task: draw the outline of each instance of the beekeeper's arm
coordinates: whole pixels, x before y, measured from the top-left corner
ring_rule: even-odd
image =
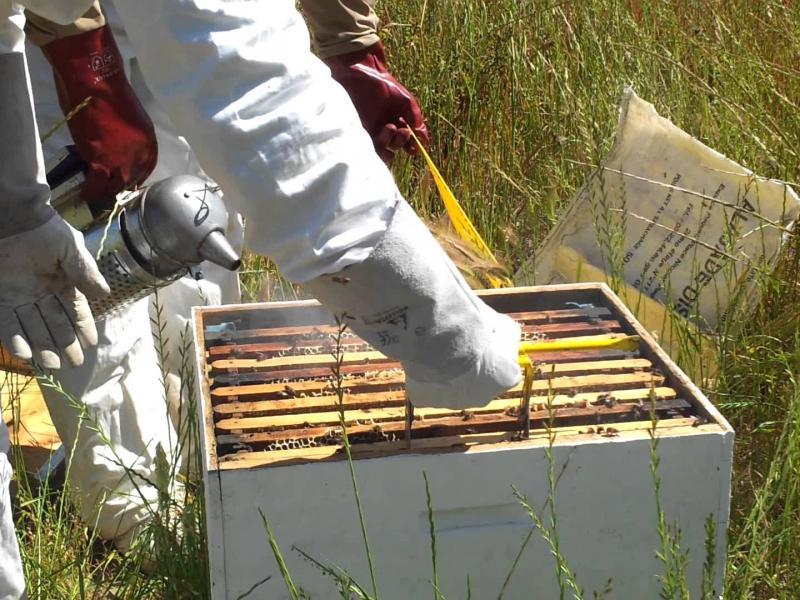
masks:
[[[31,97],[24,51],[24,18],[22,5],[0,0],[0,132],[0,254],[0,341],[16,356],[23,359],[35,358],[44,368],[59,368],[62,355],[70,364],[79,364],[83,361],[82,345],[96,344],[96,330],[84,294],[107,294],[107,287],[92,258],[86,250],[81,236],[51,209]],[[75,14],[64,10],[73,3],[63,1],[55,17],[75,19]]]
[[[388,164],[398,150],[403,149],[412,154],[417,153],[417,146],[411,138],[409,127],[426,146],[430,138],[418,102],[411,92],[394,78],[388,68],[385,51],[378,34],[378,18],[374,9],[375,0],[301,0],[302,9],[313,35],[318,54],[330,68],[333,76],[348,92],[361,118],[362,124],[372,138],[376,151]]]
[[[52,68],[60,106],[64,115],[72,114],[67,124],[79,155],[86,164],[86,180],[81,189],[81,196],[97,213],[112,207],[117,193],[143,183],[154,169],[157,161],[157,145],[154,125],[133,90],[126,76],[122,57],[101,9],[99,1],[95,0],[91,7],[73,22],[66,25],[56,23],[30,10],[26,12],[26,33],[31,42],[40,47]]]
[[[247,243],[252,251],[272,257],[291,282],[304,283],[354,330],[390,356],[402,361],[411,398],[420,405],[481,404],[518,382],[517,347],[520,332],[515,323],[489,309],[470,290],[419,219],[401,197],[388,170],[376,154],[345,91],[331,79],[327,68],[311,53],[309,34],[292,0],[271,0],[266,11],[263,2],[252,0],[141,0],[116,3],[150,89],[195,151],[204,169],[222,187],[226,198],[245,216]]]

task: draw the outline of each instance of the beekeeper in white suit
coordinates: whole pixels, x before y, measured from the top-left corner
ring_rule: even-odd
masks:
[[[124,552],[154,514],[158,495],[153,483],[157,445],[172,453],[178,436],[167,420],[152,417],[165,413],[164,392],[175,427],[185,430],[187,415],[181,400],[181,344],[193,305],[239,302],[238,276],[215,265],[203,265],[204,278],[198,282],[187,277],[160,291],[151,305],[151,315],[158,318],[167,386],[161,386],[162,371],[152,347],[144,302],[106,316],[98,325],[100,342],[81,368],[59,373],[58,380],[74,401],[65,403],[62,391],[45,386],[42,390],[53,420],[67,448],[72,449],[68,473],[73,494],[84,521]],[[56,156],[65,145],[74,143],[89,166],[83,198],[100,210],[112,208],[115,192],[138,182],[157,181],[167,176],[188,173],[204,175],[190,148],[152,96],[143,79],[135,54],[112,2],[95,3],[71,25],[59,25],[28,11],[26,27],[29,66],[39,131],[48,131],[67,114],[73,114],[68,124],[51,133],[43,143],[45,156]],[[301,0],[305,15],[312,27],[318,52],[351,96],[379,154],[388,161],[398,149],[414,150],[408,127],[424,142],[428,136],[417,100],[391,76],[377,31],[378,22],[371,0]],[[228,238],[240,250],[243,231],[239,217],[232,210]],[[176,483],[174,492],[179,500],[182,486]],[[96,57],[102,57],[102,64],[93,65]]]
[[[102,294],[108,290],[90,255],[86,251],[80,236],[49,208],[49,189],[44,180],[42,158],[30,95],[24,55],[23,16],[22,7],[7,0],[0,0],[0,147],[0,202],[3,218],[0,222],[0,341],[17,356],[28,359],[34,356],[45,367],[59,367],[62,357],[69,365],[83,362],[83,348],[89,348],[97,342],[97,333],[85,298],[76,287],[90,294]],[[0,427],[0,600],[21,599],[25,590],[18,548],[12,525],[9,492],[11,469],[7,459],[8,439],[5,427]],[[81,7],[69,7],[67,3],[58,3],[52,18],[73,20]]]
[[[328,69],[311,54],[307,30],[291,0],[271,0],[268,11],[258,0],[126,0],[117,6],[154,96],[195,150],[201,165],[222,187],[227,199],[247,219],[247,244],[252,250],[270,256],[290,280],[302,284],[345,319],[352,329],[404,365],[409,395],[418,405],[445,406],[480,405],[518,382],[517,347],[520,329],[509,319],[492,311],[473,294],[422,223],[403,200],[343,89],[331,79]],[[20,358],[38,357],[44,366],[81,362],[82,350],[96,340],[93,324],[86,317],[86,302],[73,285],[91,294],[103,294],[104,283],[76,234],[48,208],[35,126],[19,117],[2,124],[16,135],[13,171],[0,160],[1,199],[8,217],[0,230],[0,252],[13,269],[0,272],[0,339]],[[28,91],[22,56],[22,5],[0,0],[0,68],[2,105],[22,105],[30,118],[30,102],[20,102]],[[68,24],[89,7],[87,0],[39,1],[24,4],[49,19]],[[0,140],[0,151],[8,155],[11,135]],[[35,243],[45,233],[51,244]]]
[[[192,306],[240,301],[237,274],[215,266],[203,265],[204,279],[197,281],[188,276],[159,291],[155,300],[144,299],[109,314],[97,322],[99,343],[87,353],[83,366],[54,374],[62,389],[40,385],[52,419],[68,453],[70,490],[83,521],[125,553],[159,508],[156,469],[158,446],[165,451],[170,465],[180,466],[178,435],[186,436],[188,415],[181,401],[181,344]],[[26,49],[39,131],[48,131],[79,104],[85,107],[43,141],[44,156],[57,157],[67,145],[74,144],[87,167],[82,196],[96,212],[112,209],[117,192],[139,183],[148,184],[172,175],[203,174],[186,141],[175,130],[146,87],[118,17],[107,22],[107,16],[117,16],[96,0],[86,13],[69,25],[59,25],[27,10]],[[238,216],[233,212],[228,236],[240,252],[243,232]],[[183,496],[183,484],[175,478],[169,491],[179,506]],[[148,303],[159,330],[160,354],[154,345]],[[103,58],[95,67],[93,57]]]

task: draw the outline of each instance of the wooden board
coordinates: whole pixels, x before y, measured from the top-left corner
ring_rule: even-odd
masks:
[[[339,409],[339,397],[334,395],[311,398],[246,402],[234,402],[213,406],[213,413],[218,422],[226,417],[237,418],[329,412],[333,412]],[[405,407],[405,392],[386,392],[373,394],[344,395],[342,404],[348,410],[399,407]],[[534,395],[530,398],[532,408],[549,404],[553,406],[576,405],[595,402],[610,395],[594,391],[574,394]],[[613,397],[616,402],[647,402],[653,399],[673,399],[677,394],[673,388],[665,387],[647,387],[614,391]],[[460,412],[503,411],[519,405],[521,397],[518,395],[509,399],[495,399],[484,407],[470,408]],[[447,410],[445,409],[420,409],[424,415],[426,410]]]
[[[2,408],[3,421],[8,428],[10,438],[13,444],[25,447],[36,448],[49,451],[57,449],[61,444],[60,440],[50,417],[49,413],[36,381],[28,377],[0,370],[0,404]],[[28,465],[29,470],[36,465]]]
[[[451,413],[434,415],[427,411],[424,415],[416,415],[410,430],[411,438],[442,437],[471,433],[488,433],[506,431],[520,431],[520,418],[514,410],[504,412],[455,414]],[[625,420],[642,420],[651,410],[632,403],[617,403],[613,405],[583,406],[565,406],[532,411],[529,416],[530,428],[539,429],[579,424],[594,425],[601,423],[609,426]],[[266,445],[297,441],[304,442],[341,443],[341,424],[336,424],[339,418],[338,414],[321,425],[317,419],[289,428],[279,428],[265,427],[253,433],[236,433],[217,436],[217,444],[222,445]],[[360,418],[351,414],[350,420],[346,419],[348,436],[353,443],[361,439],[380,439],[387,437],[401,439],[406,431],[404,412],[383,411],[381,416],[369,418]],[[672,411],[685,411],[691,406],[687,401],[679,399],[660,401],[653,406],[653,414],[660,419]]]
[[[334,335],[320,336],[312,335],[321,328],[315,328],[292,336],[264,336],[264,341],[210,346],[208,350],[209,356],[214,360],[225,357],[243,358],[248,357],[265,358],[283,353],[294,353],[295,356],[302,352],[313,352],[332,353],[335,349],[335,339]],[[581,336],[600,336],[613,333],[622,333],[619,321],[599,321],[595,323],[563,323],[532,326],[522,326],[523,339],[540,336],[550,339],[560,339]],[[348,351],[356,351],[360,348],[368,349],[369,345],[363,339],[351,334],[341,337],[341,346]],[[293,339],[276,339],[289,337]],[[292,330],[302,329],[296,327]]]
[[[317,315],[309,310],[305,318],[308,324],[299,326],[276,327],[249,329],[235,329],[236,324],[241,321],[235,318],[239,311],[234,307],[227,307],[231,320],[232,329],[228,331],[214,332],[208,332],[204,333],[204,339],[209,346],[213,346],[219,343],[237,342],[242,343],[246,340],[278,339],[291,338],[298,336],[335,335],[339,330],[338,326],[321,324],[317,325],[312,324],[313,317]],[[610,317],[611,313],[607,308],[595,307],[595,308],[542,311],[527,311],[508,313],[511,318],[526,324],[562,322],[573,320],[598,319]],[[222,311],[216,312],[223,315],[225,306]]]
[[[33,375],[33,371],[29,362],[20,360],[14,357],[6,350],[4,346],[0,345],[0,373],[14,373],[32,377]]]
[[[429,439],[412,440],[410,447],[403,441],[375,443],[351,446],[353,457],[360,459],[396,455],[432,452],[453,452],[478,451],[482,448],[495,450],[505,447],[531,447],[549,444],[549,432],[532,432],[530,439],[521,441],[516,433],[475,434]],[[310,462],[320,462],[344,459],[343,448],[335,446],[273,451],[247,452],[220,457],[219,466],[221,470],[295,465]],[[554,429],[553,434],[559,444],[572,444],[599,439],[611,441],[648,435],[654,430],[651,420],[616,424],[609,431],[606,427],[576,426]],[[695,417],[690,417],[656,422],[655,431],[662,434],[668,431],[670,436],[687,435],[720,430],[717,424],[707,424]]]
[[[540,379],[533,382],[531,389],[535,392],[574,390],[576,393],[590,389],[601,391],[647,386],[658,387],[664,382],[664,375],[652,372],[624,374],[595,374],[572,377],[562,377],[550,379]],[[335,392],[333,381],[327,379],[320,381],[307,381],[219,387],[211,391],[212,400],[217,401],[245,398],[283,398],[330,394]],[[343,380],[342,387],[345,392],[402,389],[406,376],[400,371],[390,371],[375,376]],[[522,392],[522,382],[506,392],[503,397]]]

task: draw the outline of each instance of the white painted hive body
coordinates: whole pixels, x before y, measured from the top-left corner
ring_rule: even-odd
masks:
[[[524,440],[519,431],[520,390],[514,390],[485,407],[456,414],[416,407],[410,449],[405,438],[404,393],[400,368],[346,332],[341,341],[345,412],[381,599],[402,600],[433,597],[430,540],[423,472],[429,477],[435,521],[440,591],[451,600],[467,597],[468,577],[473,599],[497,598],[533,524],[514,496],[513,485],[548,522],[548,420],[554,425],[553,463],[560,548],[587,597],[611,584],[611,599],[658,598],[660,566],[655,497],[650,458],[651,407],[656,411],[661,499],[668,522],[680,524],[682,551],[688,551],[687,577],[693,597],[700,597],[707,519],[716,525],[715,591],[721,593],[730,492],[733,431],[700,391],[679,371],[606,286],[594,283],[484,292],[484,300],[521,321],[527,338],[605,337],[624,334],[641,336],[638,351],[602,350],[553,352],[532,356],[538,364],[530,410],[530,437]],[[313,301],[196,309],[195,320],[203,424],[209,553],[214,598],[235,600],[266,578],[247,598],[288,598],[258,511],[266,513],[296,584],[316,599],[340,598],[332,579],[294,549],[299,549],[321,563],[345,570],[369,591],[370,580],[349,472],[341,447],[330,354],[336,353],[336,328],[332,316]],[[541,534],[534,532],[507,584],[503,599],[559,598],[555,562]]]

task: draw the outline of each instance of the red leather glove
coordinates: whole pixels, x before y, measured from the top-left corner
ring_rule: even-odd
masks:
[[[404,149],[410,154],[416,154],[417,148],[409,132],[409,127],[425,146],[429,143],[429,135],[417,99],[391,75],[388,69],[383,44],[378,42],[371,46],[357,51],[324,59],[325,63],[330,67],[333,78],[345,88],[354,104],[364,127],[372,138],[376,151],[385,162],[389,163],[399,149]]]
[[[113,206],[116,194],[123,190],[143,183],[155,167],[157,159],[157,144],[153,124],[134,92],[124,73],[123,60],[109,27],[105,26],[95,30],[55,40],[41,48],[53,68],[60,106],[65,116],[91,95],[88,104],[69,120],[67,124],[79,153],[88,167],[81,195],[95,209]]]

